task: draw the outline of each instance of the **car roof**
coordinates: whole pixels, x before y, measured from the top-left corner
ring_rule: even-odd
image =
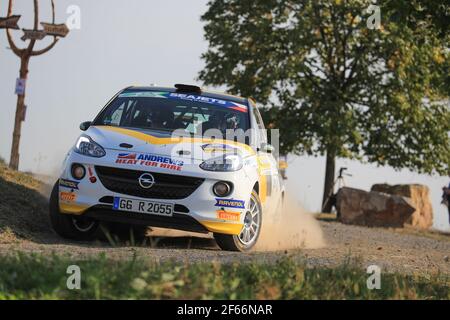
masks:
[[[225,93],[221,93],[212,91],[204,90],[202,88],[201,93],[193,92],[191,93],[196,95],[205,96],[212,98],[226,100],[235,102],[246,105],[248,104],[247,99],[242,97],[237,96]],[[173,92],[177,92],[177,88],[167,87],[147,86],[129,86],[121,92],[144,91],[158,91]]]

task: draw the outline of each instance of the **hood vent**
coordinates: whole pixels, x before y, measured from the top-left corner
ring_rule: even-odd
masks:
[[[133,145],[126,143],[121,143],[119,146],[123,148],[129,148],[127,149],[133,148]]]

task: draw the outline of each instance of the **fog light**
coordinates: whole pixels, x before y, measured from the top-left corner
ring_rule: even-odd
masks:
[[[232,189],[231,185],[229,183],[220,181],[214,184],[213,189],[213,191],[216,196],[223,197],[227,196],[231,193]]]
[[[73,164],[71,169],[71,173],[73,177],[74,178],[78,180],[79,180],[83,179],[86,173],[85,167],[80,164]]]

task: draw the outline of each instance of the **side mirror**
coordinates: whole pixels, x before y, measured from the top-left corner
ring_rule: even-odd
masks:
[[[85,131],[91,126],[92,122],[90,121],[85,121],[87,122],[82,122],[79,127],[81,129],[79,130]]]
[[[267,153],[273,153],[275,150],[275,148],[271,145],[267,143],[262,143],[261,146],[260,150]]]

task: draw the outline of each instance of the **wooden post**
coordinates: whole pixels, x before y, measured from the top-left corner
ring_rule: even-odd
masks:
[[[19,75],[20,79],[27,80],[30,57],[44,54],[53,48],[58,41],[57,35],[53,33],[53,42],[45,48],[40,50],[34,50],[34,48],[36,41],[42,39],[42,36],[46,34],[44,30],[38,30],[39,24],[39,9],[38,0],[34,0],[34,25],[33,32],[29,33],[25,32],[26,36],[23,36],[25,40],[29,39],[30,41],[26,48],[20,49],[15,44],[11,34],[10,28],[6,28],[7,38],[12,51],[20,58],[20,68]],[[10,169],[18,170],[20,157],[19,152],[21,133],[25,100],[25,89],[23,93],[19,93],[17,97],[17,101],[14,126],[10,160],[9,165]],[[9,0],[7,18],[11,18],[13,9],[13,0]],[[55,25],[55,14],[54,1],[51,0],[52,8],[52,25]]]
[[[22,119],[24,105],[25,99],[25,92],[17,95],[17,100],[15,118],[13,134],[13,138],[11,150],[11,154],[9,166],[11,169],[18,170],[19,160],[20,157],[19,152],[19,147],[21,135]],[[21,58],[20,71],[19,73],[20,79],[24,79],[26,81],[28,73],[28,66],[30,57],[25,56]]]

